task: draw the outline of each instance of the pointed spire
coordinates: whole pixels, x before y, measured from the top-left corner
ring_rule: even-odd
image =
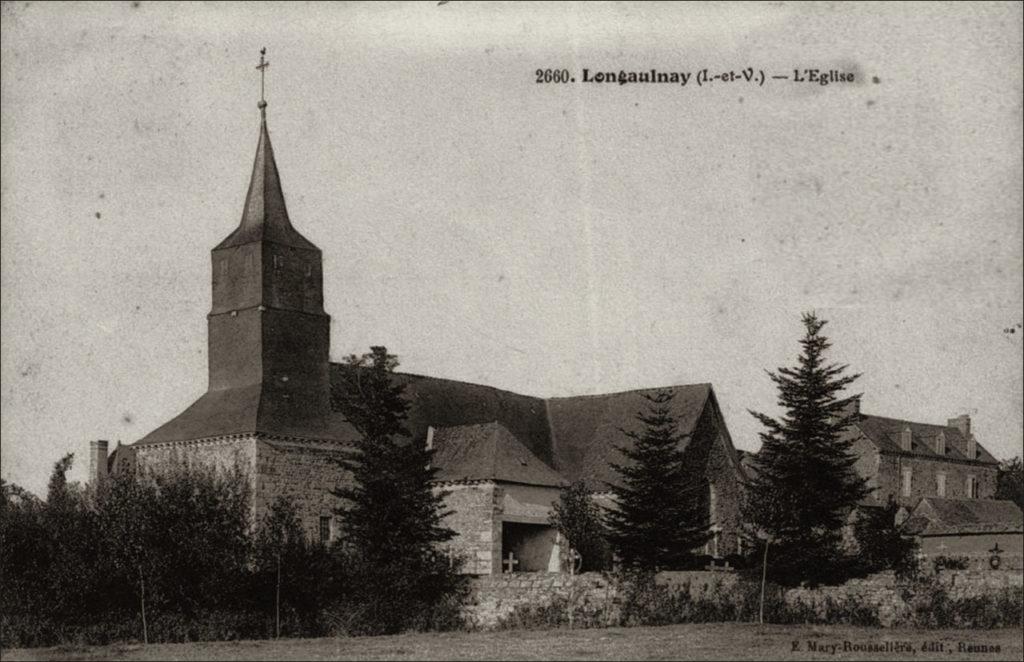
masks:
[[[257,105],[261,112],[260,133],[252,174],[239,227],[214,249],[226,248],[256,241],[268,241],[298,248],[317,250],[315,246],[301,235],[290,223],[266,122],[266,102],[263,98],[263,74],[269,63],[264,60],[265,48],[261,52],[261,63],[257,67],[261,75],[261,99]]]

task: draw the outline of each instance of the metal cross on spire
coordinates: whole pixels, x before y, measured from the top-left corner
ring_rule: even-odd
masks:
[[[258,107],[263,111],[267,105],[265,99],[264,87],[265,71],[270,63],[265,60],[266,49],[264,46],[260,51],[260,63],[255,67],[260,71],[261,79],[261,98]]]

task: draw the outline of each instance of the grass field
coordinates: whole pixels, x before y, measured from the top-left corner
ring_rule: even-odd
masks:
[[[14,649],[2,651],[2,660],[283,660],[413,660],[417,659],[492,660],[522,659],[593,660],[601,659],[764,660],[770,659],[837,660],[939,659],[944,660],[1021,660],[1024,653],[1021,629],[982,631],[944,630],[888,630],[835,626],[763,626],[730,623],[718,624],[579,630],[538,630],[467,633],[421,633],[379,637],[139,645],[118,645],[99,647],[69,646],[41,649]],[[889,646],[890,651],[844,651],[846,641],[851,645]],[[999,653],[959,651],[959,645],[999,646]],[[902,645],[912,647],[912,652],[895,650]],[[928,644],[942,645],[929,651]]]

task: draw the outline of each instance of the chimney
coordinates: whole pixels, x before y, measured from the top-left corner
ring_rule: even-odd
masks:
[[[91,482],[98,483],[107,477],[108,440],[94,440],[90,442],[89,458],[90,464],[89,475]]]
[[[971,420],[969,414],[964,414],[955,418],[947,419],[947,426],[958,429],[962,438],[961,443],[963,445],[958,445],[958,450],[965,454],[968,459],[976,459],[976,442],[971,431]]]
[[[963,415],[947,420],[947,426],[957,428],[965,439],[970,437],[971,431],[971,422],[969,414],[963,414]]]

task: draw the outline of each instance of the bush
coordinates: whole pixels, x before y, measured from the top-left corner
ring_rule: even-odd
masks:
[[[933,576],[922,579],[903,588],[903,595],[911,610],[912,624],[917,627],[928,628],[942,628],[989,629],[1003,627],[1019,627],[1024,619],[1024,587],[1004,587],[985,595],[956,597],[950,595],[948,589]]]

